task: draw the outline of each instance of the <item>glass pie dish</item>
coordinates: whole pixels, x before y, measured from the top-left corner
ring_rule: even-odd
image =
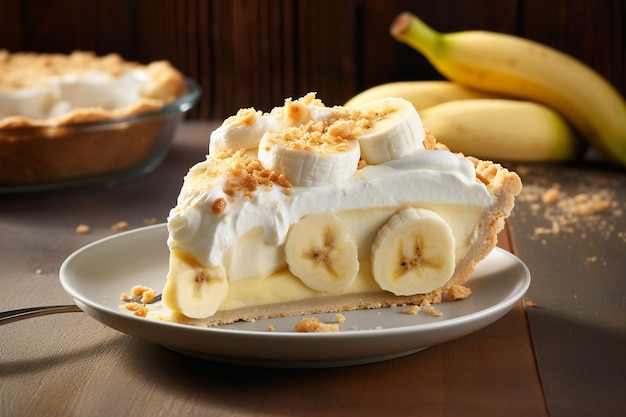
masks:
[[[47,191],[98,185],[108,186],[144,175],[154,170],[162,161],[168,152],[175,132],[185,113],[197,103],[201,95],[201,88],[193,79],[185,78],[187,94],[157,110],[102,121],[52,126],[37,126],[0,129],[0,194]]]

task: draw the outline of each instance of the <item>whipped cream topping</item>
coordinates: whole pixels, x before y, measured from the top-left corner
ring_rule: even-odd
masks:
[[[0,119],[12,116],[23,116],[35,119],[45,119],[57,117],[75,109],[93,107],[97,107],[109,110],[124,108],[134,104],[143,96],[142,92],[152,87],[152,80],[146,71],[135,69],[123,73],[114,77],[104,71],[94,71],[81,74],[71,74],[50,77],[44,84],[22,89],[0,89]]]
[[[402,159],[364,167],[344,183],[317,187],[291,187],[288,193],[284,187],[276,185],[269,189],[258,189],[247,197],[233,198],[223,191],[229,179],[219,177],[208,190],[200,192],[186,192],[185,186],[180,194],[177,207],[171,210],[168,220],[169,237],[168,244],[171,250],[178,250],[192,256],[207,267],[221,265],[226,250],[236,243],[246,232],[258,227],[264,228],[264,241],[272,246],[284,243],[290,226],[307,214],[323,211],[339,211],[362,208],[397,206],[424,203],[448,203],[487,206],[493,204],[493,198],[482,183],[477,181],[471,161],[443,150],[426,150],[417,152]],[[229,202],[224,214],[217,215],[212,212],[213,202],[221,198]],[[206,161],[196,165],[192,170],[201,170]]]

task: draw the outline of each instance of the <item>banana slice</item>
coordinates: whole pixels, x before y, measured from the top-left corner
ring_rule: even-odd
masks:
[[[387,98],[378,100],[356,107],[356,110],[362,113],[364,123],[360,125],[357,131],[357,138],[360,144],[362,158],[370,164],[378,164],[401,158],[416,151],[424,148],[423,141],[425,137],[424,127],[418,114],[411,102],[401,98]]]
[[[283,128],[284,123],[281,118],[272,115],[264,114],[249,107],[249,109],[240,109],[237,114],[226,119],[223,124],[212,132],[211,132],[209,144],[209,153],[214,154],[220,151],[229,150],[236,150],[243,148],[247,150],[256,149],[263,134],[268,131],[275,131]]]
[[[295,186],[316,186],[340,183],[354,174],[357,170],[360,157],[360,150],[359,145],[353,134],[355,122],[350,120],[341,120],[331,123],[320,121],[313,121],[300,126],[288,128],[278,132],[266,132],[259,143],[258,158],[266,169],[278,172],[283,172],[289,181]]]
[[[209,268],[203,267],[195,262],[186,260],[176,253],[172,252],[170,256],[170,271],[163,293],[163,305],[171,310],[179,312],[188,317],[200,319],[212,316],[216,312],[228,293],[229,285],[225,269],[221,266]],[[174,275],[171,271],[178,271]]]
[[[397,295],[409,295],[427,293],[444,285],[451,277],[455,268],[455,240],[449,225],[431,210],[416,208],[406,208],[394,214],[378,232],[371,250],[371,263],[373,277],[380,287]]]
[[[347,226],[332,212],[310,214],[291,227],[285,246],[285,255],[289,270],[311,289],[331,293],[338,293],[352,283],[358,274],[359,266],[357,245],[349,236]]]

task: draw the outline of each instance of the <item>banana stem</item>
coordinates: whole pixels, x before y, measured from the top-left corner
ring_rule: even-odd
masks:
[[[403,12],[396,17],[393,21],[390,28],[390,33],[395,39],[404,43],[416,49],[426,56],[430,58],[433,50],[438,50],[442,39],[441,33],[435,30],[426,24],[420,19],[411,13],[407,12]]]

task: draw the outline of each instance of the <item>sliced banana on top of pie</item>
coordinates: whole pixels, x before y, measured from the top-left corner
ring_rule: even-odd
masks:
[[[496,164],[450,152],[425,129],[417,112],[408,101],[398,98],[379,100],[354,109],[327,107],[312,93],[265,113],[252,109],[241,110],[212,133],[209,156],[189,170],[177,201],[168,218],[170,265],[163,297],[164,305],[178,317],[198,320],[208,325],[314,313],[441,302],[444,294],[464,283],[476,266],[491,251],[522,187],[519,176]]]

